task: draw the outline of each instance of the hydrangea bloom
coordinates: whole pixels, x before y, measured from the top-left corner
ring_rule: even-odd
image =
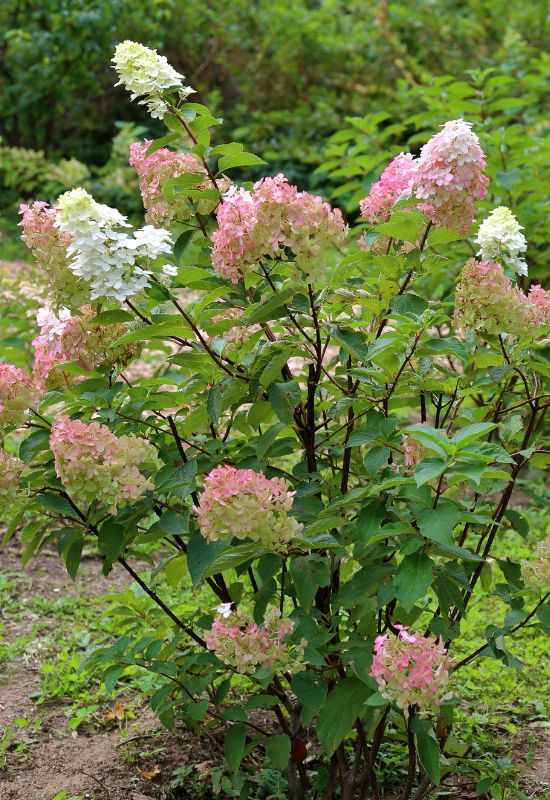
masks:
[[[545,540],[540,541],[537,546],[537,557],[535,561],[531,561],[523,560],[521,565],[522,577],[526,584],[537,591],[542,591],[550,587],[550,536]]]
[[[362,217],[369,220],[372,225],[388,219],[392,208],[404,193],[409,194],[411,190],[416,168],[416,162],[411,154],[401,153],[393,159],[383,172],[379,180],[372,185],[368,196],[360,201],[360,209]]]
[[[485,158],[477,136],[471,129],[471,124],[461,119],[446,122],[441,132],[432,137],[422,148],[417,162],[412,192],[416,198],[425,201],[418,206],[435,226],[452,228],[461,232],[466,231],[475,219],[475,201],[481,199],[486,195],[489,181],[483,172],[485,165]]]
[[[547,292],[539,286],[533,286],[527,297],[505,276],[502,266],[496,262],[471,260],[466,263],[456,290],[455,309],[455,322],[466,330],[497,334],[504,332],[515,337],[536,337],[541,326],[550,324],[550,299]]]
[[[122,301],[140,291],[148,285],[148,272],[135,262],[142,260],[153,259],[164,253],[170,252],[170,235],[168,231],[148,226],[134,231],[132,236],[119,228],[131,228],[125,217],[116,210],[97,202],[81,187],[65,193],[59,198],[57,226],[73,238],[67,250],[72,259],[69,266],[73,273],[89,285],[91,299],[105,298]]]
[[[145,105],[153,118],[162,119],[168,108],[167,104],[162,97],[162,93],[167,90],[175,91],[182,100],[189,96],[195,90],[188,86],[184,86],[182,82],[183,76],[172,67],[164,56],[158,54],[156,50],[148,48],[136,42],[127,40],[117,45],[112,61],[120,80],[114,85],[124,85],[127,90],[131,92],[131,100],[142,97],[139,103]]]
[[[290,648],[285,642],[286,637],[292,632],[293,624],[291,620],[280,618],[276,609],[271,609],[266,615],[262,625],[257,625],[249,614],[241,610],[228,614],[223,614],[214,621],[212,629],[205,634],[205,641],[209,650],[213,651],[224,663],[234,667],[241,673],[254,672],[257,667],[275,668],[283,663],[288,670],[290,665]],[[292,648],[295,662],[303,655],[303,643]]]
[[[419,634],[411,634],[406,627],[397,624],[399,631],[397,636],[381,635],[376,638],[371,674],[376,680],[380,694],[403,710],[417,705],[422,713],[428,712],[450,697],[445,691],[449,676],[450,661],[445,650],[444,643],[434,637],[426,637]]]
[[[67,304],[73,307],[83,304],[86,300],[86,288],[70,270],[70,257],[67,251],[72,239],[70,234],[60,230],[56,225],[57,213],[55,209],[49,207],[47,203],[42,201],[36,201],[31,205],[21,204],[20,211],[22,218],[19,224],[22,228],[21,238],[32,252],[34,257],[43,271],[48,285],[49,299],[53,309]]]
[[[521,275],[528,275],[527,264],[520,255],[527,250],[527,241],[521,232],[523,229],[510,209],[503,205],[494,209],[488,217],[481,223],[475,240],[480,248],[478,254],[482,260],[497,261],[509,267]]]
[[[40,335],[32,341],[35,348],[33,374],[37,386],[43,390],[71,384],[76,377],[60,369],[60,365],[66,362],[75,361],[83,370],[91,370],[101,366],[111,367],[115,365],[124,366],[139,352],[141,346],[134,344],[113,347],[113,342],[127,332],[128,326],[124,323],[106,326],[100,325],[94,322],[95,312],[90,306],[84,306],[76,317],[66,309],[61,309],[57,317],[50,309],[44,308],[40,309],[37,315],[37,322],[40,328]]]
[[[421,459],[423,457],[424,449],[420,443],[406,434],[403,434],[401,438],[401,446],[403,454],[403,466],[407,468],[414,467]]]
[[[36,400],[36,391],[32,379],[26,371],[11,364],[0,364],[0,425],[11,425],[18,426],[23,422],[27,411]]]
[[[298,190],[295,186],[289,185],[284,175],[280,174],[272,178],[264,178],[254,184],[253,191],[232,187],[225,193],[217,212],[218,230],[212,234],[213,249],[212,263],[218,273],[236,284],[242,270],[253,268],[261,259],[277,259],[287,260],[291,254],[297,266],[312,276],[326,249],[343,241],[347,229],[340,211],[332,208],[319,197]]]
[[[157,465],[156,451],[150,443],[133,435],[117,437],[105,426],[98,423],[87,424],[60,414],[56,419],[50,434],[50,447],[54,455],[56,473],[75,502],[87,507],[98,500],[111,513],[115,514],[120,507],[134,503],[147,491],[153,489],[153,484],[139,470],[147,465]]]
[[[287,542],[300,533],[302,526],[296,519],[288,514],[292,506],[294,493],[289,491],[284,479],[269,480],[263,473],[247,469],[240,470],[229,466],[219,466],[210,472],[205,481],[205,488],[200,499],[199,507],[195,509],[202,535],[209,541],[215,541],[229,536],[261,542],[269,546],[276,546]]]
[[[4,449],[0,448],[0,510],[8,506],[13,506],[14,500],[19,492],[19,478],[26,466],[21,460],[8,454]]]
[[[134,142],[130,147],[130,165],[136,169],[140,180],[140,191],[145,208],[147,222],[156,227],[168,227],[175,221],[182,221],[191,217],[194,212],[193,206],[185,192],[180,192],[168,196],[162,193],[163,186],[167,180],[180,177],[185,174],[197,174],[196,188],[213,190],[213,186],[205,168],[194,155],[171,151],[162,147],[149,155],[145,155],[152,141],[146,139],[143,145],[139,142]],[[218,200],[207,197],[199,200],[197,206],[198,213],[209,214],[215,207]],[[231,181],[223,176],[216,180],[221,193],[230,187]]]

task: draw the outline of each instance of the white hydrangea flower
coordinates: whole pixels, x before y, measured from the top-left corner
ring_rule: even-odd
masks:
[[[112,60],[119,79],[116,85],[124,85],[127,90],[131,92],[131,99],[142,98],[139,102],[146,106],[152,117],[162,119],[168,108],[166,103],[161,96],[162,92],[168,90],[177,91],[180,99],[184,99],[195,90],[191,87],[182,84],[183,76],[172,67],[164,56],[158,54],[156,50],[148,48],[136,42],[127,40],[117,45],[114,56]]]
[[[73,317],[70,310],[65,307],[61,307],[57,315],[48,307],[41,307],[36,314],[36,321],[42,337],[49,341],[59,338],[63,333],[65,329],[67,321]]]
[[[171,250],[171,237],[168,231],[148,226],[133,232],[119,229],[132,227],[117,210],[96,202],[84,189],[79,188],[67,192],[59,198],[57,225],[62,230],[70,234],[73,240],[68,248],[68,254],[72,257],[69,267],[73,273],[89,285],[91,300],[102,298],[123,301],[144,289],[149,283],[149,272],[135,261],[143,259],[153,259]]]
[[[224,618],[227,618],[231,616],[233,603],[229,602],[230,603],[223,603],[217,606],[215,610],[218,614]]]
[[[494,209],[480,226],[475,240],[481,249],[477,253],[485,260],[500,262],[514,270],[518,274],[527,276],[528,272],[527,264],[520,255],[527,250],[527,241],[522,232],[523,228],[509,208],[501,206]]]

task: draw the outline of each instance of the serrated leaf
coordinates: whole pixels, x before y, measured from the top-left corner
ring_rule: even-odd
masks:
[[[352,730],[353,724],[359,715],[362,706],[372,692],[365,683],[354,677],[347,677],[340,681],[330,693],[321,706],[318,717],[317,733],[323,749],[328,756],[332,755],[343,740]]]

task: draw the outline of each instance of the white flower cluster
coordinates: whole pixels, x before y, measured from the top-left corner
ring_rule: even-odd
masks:
[[[509,208],[501,206],[494,209],[480,226],[475,240],[480,248],[478,254],[484,260],[500,262],[509,267],[517,273],[526,276],[528,272],[527,264],[520,255],[527,250],[527,241],[522,232],[523,228]]]
[[[72,241],[67,248],[70,259],[69,267],[74,274],[88,283],[91,291],[90,298],[94,300],[99,298],[114,299],[122,302],[147,286],[149,273],[135,262],[141,259],[153,259],[171,250],[171,240],[169,231],[146,226],[131,233],[119,229],[131,227],[117,210],[96,202],[84,189],[78,188],[65,193],[59,198],[56,225],[63,231],[71,235]]]
[[[176,91],[182,100],[195,91],[192,87],[184,86],[182,82],[183,76],[170,65],[165,57],[160,55],[154,50],[132,41],[127,40],[117,45],[112,61],[120,80],[115,85],[124,85],[127,90],[131,92],[131,100],[143,97],[139,102],[146,106],[152,117],[162,119],[168,108],[166,103],[162,96],[162,92],[168,90]]]

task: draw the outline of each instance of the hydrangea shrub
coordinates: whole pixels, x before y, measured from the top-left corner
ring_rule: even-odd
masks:
[[[128,668],[148,670],[156,684],[151,703],[167,727],[181,719],[191,727],[225,721],[225,785],[243,796],[259,778],[246,759],[252,752],[266,770],[281,770],[290,799],[381,796],[377,768],[386,740],[406,742],[409,757],[400,796],[420,800],[464,765],[450,738],[462,667],[481,654],[518,668],[507,641],[522,626],[549,630],[548,541],[541,542],[528,565],[493,559],[493,547],[511,526],[525,536],[527,521],[511,504],[517,482],[548,464],[546,347],[550,330],[550,299],[544,287],[528,284],[528,244],[512,209],[498,207],[474,230],[478,202],[490,189],[482,145],[470,122],[450,119],[414,154],[402,154],[387,165],[349,219],[322,198],[302,191],[280,174],[243,183],[241,170],[266,168],[239,143],[211,145],[211,130],[221,122],[188,97],[192,91],[164,57],[134,42],[123,42],[113,58],[119,80],[169,131],[161,140],[132,143],[128,159],[138,172],[147,225],[134,229],[119,211],[97,202],[81,187],[64,193],[52,209],[39,199],[22,207],[22,236],[38,263],[35,283],[21,284],[20,301],[35,320],[35,333],[13,363],[0,364],[0,415],[5,433],[0,458],[0,505],[12,511],[8,536],[21,527],[28,554],[54,539],[73,579],[85,544],[90,540],[104,558],[104,572],[124,568],[167,620],[162,634],[136,617],[137,636],[127,636],[93,657],[110,691]],[[505,620],[492,620],[481,648],[463,639],[460,628],[473,594],[493,592],[511,607]],[[192,584],[197,603],[191,612],[171,589],[184,577]],[[436,294],[431,290],[433,274],[446,276]],[[466,243],[480,258],[464,258],[460,243]],[[253,711],[264,709],[261,726]]]

